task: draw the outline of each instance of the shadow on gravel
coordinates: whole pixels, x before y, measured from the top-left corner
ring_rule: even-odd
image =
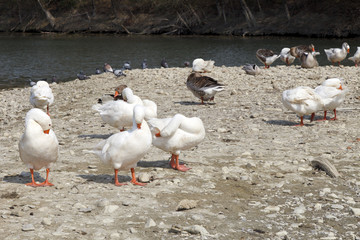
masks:
[[[273,125],[288,126],[294,126],[299,125],[300,121],[298,122],[292,122],[284,120],[268,120],[270,121],[265,121],[265,123]],[[309,123],[304,123],[304,126],[313,126],[313,123],[307,124]]]
[[[114,173],[113,175],[105,174],[90,174],[84,175],[86,174],[77,175],[80,177],[90,182],[103,183],[105,184],[109,183],[113,184],[114,182]],[[118,174],[118,179],[120,183],[126,183],[130,181],[131,181],[130,172],[129,170],[129,176],[123,175]],[[125,175],[125,173],[127,171],[123,171]]]
[[[78,138],[84,138],[99,139],[105,139],[109,138],[112,134],[90,134],[86,135],[79,135]]]
[[[3,180],[3,181],[12,183],[25,184],[31,182],[31,176],[30,172],[23,172],[17,175],[9,175],[4,177]],[[42,178],[39,173],[34,171],[34,178],[36,182],[44,182],[45,180],[45,178]]]
[[[181,101],[179,102],[174,102],[174,104],[187,105],[214,105],[217,103],[211,102],[213,103],[207,102],[203,104],[200,103],[202,102],[196,102],[190,101],[192,102],[188,101]]]
[[[137,165],[139,167],[149,168],[153,167],[164,168],[170,168],[170,167],[169,163],[170,159],[169,160],[165,160],[149,161],[139,161]]]

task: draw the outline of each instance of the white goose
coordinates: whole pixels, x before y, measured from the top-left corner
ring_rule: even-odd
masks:
[[[320,66],[315,56],[318,55],[318,52],[303,52],[300,57],[301,65],[302,68],[312,68]]]
[[[248,74],[250,75],[254,75],[254,76],[260,73],[260,68],[255,64],[250,64],[248,63],[244,65],[242,69],[243,70]]]
[[[199,73],[192,73],[188,76],[186,84],[188,89],[197,97],[201,100],[201,104],[204,104],[204,101],[214,100],[215,95],[216,93],[224,90],[224,85],[220,84],[214,79],[210,77],[206,76],[203,76]]]
[[[118,170],[126,170],[131,169],[132,177],[131,183],[142,186],[146,184],[137,182],[134,169],[137,165],[138,161],[147,153],[151,146],[152,138],[150,130],[144,118],[145,113],[143,106],[138,105],[134,107],[133,114],[133,126],[131,130],[120,132],[111,136],[107,139],[100,142],[91,152],[99,156],[102,161],[106,164],[109,164],[113,166],[115,173],[115,185],[120,186],[124,184],[118,182]]]
[[[348,52],[349,54],[350,47],[345,41],[342,45],[342,48],[336,48],[324,49],[325,52],[327,56],[327,59],[333,64],[337,61],[340,66],[340,62],[346,58],[347,54]]]
[[[294,62],[295,58],[295,57],[290,54],[290,48],[283,48],[280,53],[280,57],[281,61],[282,61],[288,65],[292,64]]]
[[[25,131],[20,140],[19,145],[19,151],[21,160],[30,168],[31,175],[32,179],[31,183],[25,184],[34,187],[41,186],[52,186],[48,179],[50,168],[50,164],[55,162],[58,157],[58,141],[54,132],[51,128],[52,123],[50,117],[46,113],[41,110],[37,108],[33,108],[26,114],[25,123]],[[46,166],[46,179],[42,184],[37,184],[34,179],[34,175],[33,170],[38,170]]]
[[[321,120],[326,120],[326,115],[328,110],[333,110],[334,114],[334,118],[329,119],[332,120],[336,120],[336,108],[341,105],[345,98],[345,96],[347,92],[347,90],[343,85],[341,80],[337,78],[333,78],[325,80],[320,86],[319,86],[315,88],[315,92],[323,99],[324,107],[323,105],[324,114],[324,118]]]
[[[285,107],[290,110],[295,112],[301,118],[301,122],[298,126],[304,126],[303,119],[304,115],[312,114],[311,121],[312,121],[314,117],[314,113],[322,109],[323,103],[321,98],[315,91],[315,90],[309,87],[300,86],[294,89],[285,90],[282,95],[282,102]]]
[[[125,127],[131,127],[133,123],[133,111],[134,107],[138,104],[140,105],[144,105],[145,109],[145,119],[147,120],[157,116],[157,105],[153,101],[147,100],[142,101],[139,97],[133,94],[130,88],[125,88],[122,92],[122,96],[124,100],[110,101],[102,105],[97,104],[92,107],[94,110],[98,111],[103,121],[111,126],[116,128],[120,130],[120,131],[124,131]]]
[[[355,63],[355,67],[356,65],[357,67],[360,62],[360,47],[357,47],[357,51],[355,52],[354,56],[347,58],[350,60],[354,62]]]
[[[46,107],[47,109],[47,113],[49,116],[49,105],[51,105],[54,101],[54,97],[51,89],[46,81],[39,81],[35,84],[37,85],[32,86],[30,94],[30,102],[34,107],[42,109]]]
[[[190,169],[185,166],[179,164],[179,155],[182,150],[186,150],[191,148],[199,144],[204,139],[205,135],[205,129],[203,123],[201,119],[197,117],[188,118],[180,114],[176,114],[174,117],[161,119],[155,118],[148,121],[151,131],[153,135],[153,139],[152,144],[156,147],[172,154],[170,163],[171,167],[180,171],[186,171]]]
[[[281,56],[279,55],[277,55],[272,51],[268,49],[258,49],[256,52],[256,56],[265,66],[265,68],[269,68],[272,63]]]
[[[192,64],[192,68],[194,72],[198,72],[202,73],[211,72],[214,66],[214,64],[215,62],[211,60],[207,61],[201,58],[198,58],[194,60]]]

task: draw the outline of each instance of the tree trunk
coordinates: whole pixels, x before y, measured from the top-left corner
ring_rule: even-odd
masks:
[[[22,24],[22,21],[21,12],[19,0],[17,0],[18,12],[19,19],[19,23]]]
[[[92,5],[92,17],[95,17],[96,15],[96,9],[94,0],[91,1]]]
[[[41,8],[46,15],[46,17],[52,27],[53,28],[54,28],[56,20],[50,12],[50,11],[45,8],[41,2],[41,0],[37,0]]]
[[[245,0],[241,0],[242,5],[244,10],[244,14],[247,20],[249,27],[256,27],[257,24],[255,18],[252,13],[250,9],[248,7]]]
[[[283,0],[284,5],[286,14],[288,20],[289,22],[291,18],[288,7],[287,2],[286,0]]]

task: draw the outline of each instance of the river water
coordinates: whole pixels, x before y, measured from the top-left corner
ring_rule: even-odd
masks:
[[[54,74],[58,81],[67,81],[76,79],[76,74],[81,70],[88,75],[94,74],[96,68],[102,68],[105,61],[115,68],[121,68],[126,61],[130,61],[132,68],[140,68],[143,58],[147,59],[149,69],[160,67],[161,60],[165,58],[170,67],[183,67],[184,60],[191,63],[193,59],[200,57],[206,60],[210,59],[214,60],[216,66],[240,66],[246,63],[254,63],[263,66],[255,56],[256,49],[267,48],[279,53],[283,47],[289,47],[297,45],[313,43],[321,55],[317,57],[320,65],[329,65],[323,49],[333,47],[340,47],[344,41],[348,42],[351,48],[348,57],[353,55],[360,44],[360,38],[340,39],[330,39],[287,37],[245,37],[211,36],[139,36],[99,35],[32,34],[9,34],[1,33],[0,38],[0,61],[2,68],[0,72],[0,88],[23,87],[29,85],[29,80],[51,79]],[[354,65],[347,59],[341,63],[347,65]],[[279,59],[273,65],[283,64]]]

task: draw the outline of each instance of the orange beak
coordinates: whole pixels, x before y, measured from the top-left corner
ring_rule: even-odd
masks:
[[[315,52],[315,50],[316,49],[312,48],[312,51]]]
[[[161,137],[161,136],[160,132],[159,132],[154,135],[157,137]]]
[[[116,98],[119,94],[118,90],[117,92],[116,90],[115,93],[114,98]]]
[[[347,53],[351,52],[350,51],[350,49],[347,49]]]
[[[342,85],[340,85],[339,89],[342,90],[343,90]]]
[[[138,123],[137,126],[138,129],[141,129],[141,123]]]
[[[46,134],[49,134],[50,129],[46,130],[44,130],[45,135]]]

